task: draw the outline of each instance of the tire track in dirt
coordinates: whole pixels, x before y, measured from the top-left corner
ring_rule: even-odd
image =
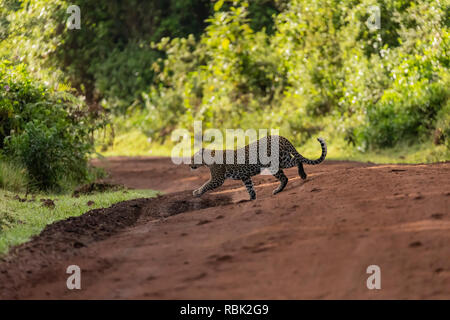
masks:
[[[285,190],[274,197],[271,192],[276,186],[276,180],[270,176],[258,176],[255,180],[257,201],[247,201],[248,195],[239,182],[227,181],[224,186],[200,198],[192,198],[191,191],[208,180],[208,170],[190,173],[188,166],[175,166],[167,158],[111,158],[108,163],[97,163],[112,173],[110,181],[135,188],[153,188],[167,193],[152,199],[138,199],[117,204],[109,208],[90,211],[85,215],[52,224],[31,241],[15,248],[0,264],[0,298],[133,298],[174,299],[243,298],[250,299],[349,298],[450,298],[450,235],[448,231],[450,222],[450,163],[426,165],[377,165],[353,162],[326,162],[322,165],[304,167],[308,175],[306,182],[298,178],[295,169],[286,170],[290,180]],[[82,290],[72,292],[66,288],[66,267],[71,264],[80,265],[82,272]],[[378,264],[382,271],[382,290],[369,291],[366,287],[366,267],[372,264]]]

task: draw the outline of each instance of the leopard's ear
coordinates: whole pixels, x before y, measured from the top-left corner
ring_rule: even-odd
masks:
[[[195,154],[203,154],[204,152],[204,148],[199,149],[197,152],[193,153]]]

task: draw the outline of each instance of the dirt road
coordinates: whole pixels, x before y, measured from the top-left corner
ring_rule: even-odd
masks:
[[[163,191],[165,195],[152,199],[139,199],[123,203],[51,225],[31,241],[14,249],[4,262],[0,262],[0,298],[55,298],[72,299],[85,298],[202,299],[347,299],[450,298],[450,163],[426,165],[376,165],[360,163],[327,161],[319,166],[304,166],[309,178],[301,181],[294,168],[286,171],[289,181],[285,191],[273,197],[277,182],[272,176],[259,176],[254,179],[257,195],[257,201],[247,201],[248,195],[241,182],[227,181],[223,187],[200,198],[193,198],[190,193],[209,178],[207,168],[192,173],[187,166],[176,166],[165,158],[111,158],[105,166],[112,174],[112,181],[134,188],[151,188]],[[82,269],[81,290],[68,290],[66,286],[66,267],[77,264]],[[369,290],[365,284],[369,275],[366,271],[369,265],[378,265],[381,271],[381,290]]]

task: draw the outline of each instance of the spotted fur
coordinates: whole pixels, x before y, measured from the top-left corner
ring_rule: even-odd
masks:
[[[199,188],[192,192],[194,196],[200,196],[206,192],[212,190],[221,186],[227,178],[238,180],[242,180],[252,200],[256,199],[256,194],[251,177],[255,175],[260,174],[262,170],[270,166],[261,162],[258,154],[253,154],[255,150],[259,150],[259,146],[263,143],[264,148],[261,150],[267,150],[268,156],[271,156],[271,136],[267,136],[244,147],[244,152],[242,153],[245,157],[245,162],[238,163],[239,150],[229,150],[223,151],[223,159],[222,163],[215,163],[207,165],[204,160],[201,164],[194,164],[194,155],[191,160],[191,169],[196,169],[201,166],[206,165],[210,168],[211,177],[209,181]],[[279,165],[278,171],[271,173],[280,181],[280,185],[273,191],[273,195],[281,192],[286,186],[288,179],[282,170],[288,168],[297,166],[299,175],[303,180],[307,177],[302,164],[316,165],[324,161],[327,153],[326,143],[322,138],[318,138],[322,149],[322,154],[317,160],[311,160],[303,157],[287,139],[281,136],[273,136],[279,139],[279,148],[275,151],[278,153]],[[226,153],[231,152],[235,161],[226,163]],[[207,150],[203,149],[199,151],[205,155],[205,151],[211,152],[212,157],[217,152],[222,152],[215,150]]]

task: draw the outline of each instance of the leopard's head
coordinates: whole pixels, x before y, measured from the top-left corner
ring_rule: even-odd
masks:
[[[195,170],[205,165],[204,161],[203,160],[203,153],[204,149],[202,148],[191,157],[190,166],[191,170]],[[201,163],[195,163],[194,158],[198,157],[201,159]]]

